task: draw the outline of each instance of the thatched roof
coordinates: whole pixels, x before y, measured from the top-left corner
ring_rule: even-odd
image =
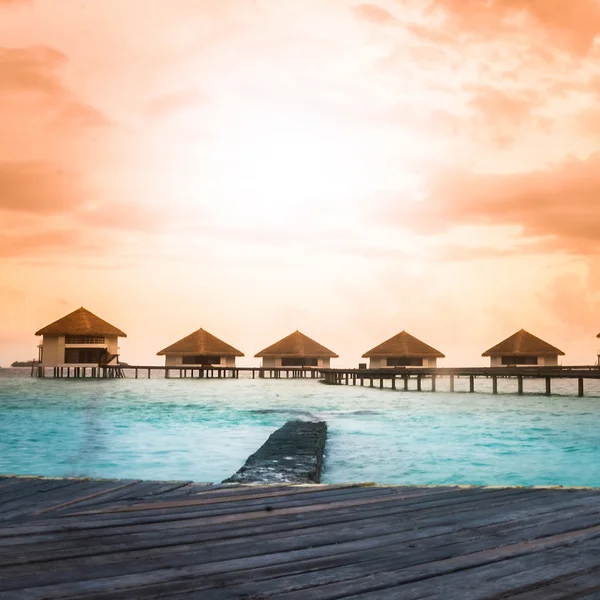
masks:
[[[387,357],[411,357],[420,358],[424,357],[437,358],[445,358],[444,354],[411,335],[404,330],[364,354],[362,358]]]
[[[121,337],[128,337],[125,333],[92,313],[84,308],[80,308],[37,331],[35,335],[47,335],[51,336],[66,335],[115,335]]]
[[[229,356],[244,357],[243,353],[232,346],[228,344],[201,328],[157,353],[157,355],[165,355],[169,354],[176,355],[225,356]]]
[[[535,336],[522,329],[521,330],[499,343],[482,354],[483,357],[496,356],[545,356],[564,355],[564,352]]]
[[[338,355],[297,330],[291,334],[256,354],[255,357],[287,357],[285,358],[295,357],[318,358],[323,357],[338,358]]]

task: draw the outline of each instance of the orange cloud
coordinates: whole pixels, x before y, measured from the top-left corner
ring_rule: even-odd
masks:
[[[600,195],[600,152],[585,160],[569,160],[553,168],[525,173],[507,174],[481,174],[457,170],[440,173],[431,180],[425,199],[419,202],[407,203],[401,199],[384,201],[383,218],[393,217],[400,224],[425,233],[441,232],[456,226],[472,224],[492,226],[511,225],[521,227],[525,237],[552,237],[556,248],[583,253],[600,251],[600,211],[597,206]]]
[[[99,110],[78,100],[61,80],[59,72],[68,60],[65,54],[46,46],[33,46],[25,48],[12,48],[0,47],[0,104],[0,108],[4,103],[4,111],[6,115],[13,106],[22,106],[22,110],[34,110],[38,112],[42,109],[49,110],[52,119],[61,125],[67,124],[73,126],[102,126],[110,123],[109,119]]]
[[[0,48],[0,89],[2,93],[13,92],[35,92],[49,94],[64,91],[55,70],[66,61],[66,55],[46,46],[38,46],[27,48]]]
[[[378,24],[390,23],[396,21],[395,17],[390,12],[375,4],[369,3],[354,5],[351,9],[357,17],[366,21]]]
[[[46,213],[58,213],[72,210],[84,201],[79,179],[76,175],[64,171],[60,168],[47,162],[6,162],[0,162],[0,209],[25,212]]]
[[[585,54],[593,47],[595,37],[600,33],[600,4],[595,0],[552,0],[435,0],[434,4],[443,9],[463,26],[474,31],[478,30],[483,35],[488,35],[501,26],[503,20],[524,15],[532,22],[547,31],[552,38],[552,43],[560,45],[576,54]]]
[[[158,117],[167,116],[182,109],[193,108],[207,103],[208,97],[206,93],[196,88],[188,88],[156,97],[149,101],[146,107],[146,111],[148,115]]]

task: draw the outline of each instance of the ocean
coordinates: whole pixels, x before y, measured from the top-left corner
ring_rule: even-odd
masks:
[[[576,397],[576,380],[553,380],[553,396],[542,395],[543,381],[525,380],[525,395],[516,395],[516,380],[499,380],[500,395],[491,395],[491,381],[476,380],[476,393],[467,393],[468,379],[457,379],[455,393],[448,392],[448,380],[438,379],[438,391],[408,391],[348,386],[326,386],[316,380],[222,379],[129,379],[95,380],[29,378],[29,369],[0,369],[0,473],[54,476],[77,476],[218,482],[234,473],[273,431],[291,419],[325,420],[329,425],[323,476],[323,483],[374,482],[381,484],[431,484],[600,486],[600,381],[586,381],[586,398]]]

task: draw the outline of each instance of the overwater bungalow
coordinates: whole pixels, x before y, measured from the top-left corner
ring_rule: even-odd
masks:
[[[119,350],[118,337],[127,337],[124,332],[82,307],[35,332],[37,336],[42,336],[42,341],[39,345],[39,360],[42,367],[75,366],[97,366],[101,364],[107,365],[118,362]]]
[[[413,336],[403,330],[399,333],[363,354],[363,358],[369,358],[369,368],[377,368],[407,366],[414,367],[437,367],[437,358],[445,358],[444,354]]]
[[[228,367],[236,367],[236,357],[244,357],[243,353],[205,330],[201,328],[196,331],[158,352],[157,355],[165,355],[165,367],[188,365],[192,366],[209,365]]]
[[[266,368],[291,367],[307,367],[330,368],[330,358],[338,358],[337,354],[297,330],[296,331],[272,345],[259,352],[255,356],[263,359],[262,366]]]
[[[490,367],[509,366],[525,366],[529,365],[546,366],[558,366],[558,356],[564,356],[564,352],[526,331],[522,329],[482,354],[483,357],[490,357]]]

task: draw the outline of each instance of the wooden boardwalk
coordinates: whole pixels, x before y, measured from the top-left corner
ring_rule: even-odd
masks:
[[[214,486],[184,482],[162,482],[19,478],[0,478],[0,596],[1,600],[58,599],[191,599],[214,600],[309,599],[400,600],[417,598],[547,600],[567,598],[600,598],[600,491],[551,489],[501,488],[330,486]]]

